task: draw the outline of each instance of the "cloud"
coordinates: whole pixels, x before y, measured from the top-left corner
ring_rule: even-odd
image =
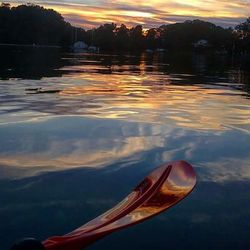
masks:
[[[5,179],[22,178],[39,174],[43,172],[67,170],[85,167],[90,168],[102,168],[120,161],[131,161],[135,156],[140,158],[143,152],[152,150],[153,148],[164,147],[164,138],[159,135],[153,135],[148,124],[124,123],[107,120],[101,123],[94,120],[88,122],[82,119],[68,118],[64,125],[57,128],[55,132],[59,134],[52,138],[50,136],[52,131],[48,130],[39,141],[39,150],[36,150],[37,136],[31,132],[30,136],[25,137],[28,131],[32,131],[35,127],[37,128],[46,124],[54,123],[57,119],[50,119],[47,121],[35,123],[23,123],[16,125],[21,128],[19,132],[13,126],[8,138],[13,138],[18,137],[14,144],[11,143],[12,139],[7,140],[13,145],[4,149],[3,146],[0,154],[0,179]],[[71,120],[80,122],[79,127],[72,128]],[[165,134],[170,133],[173,129],[169,127]],[[1,142],[6,145],[5,138],[1,137]],[[68,134],[68,127],[70,125],[72,133]],[[104,135],[97,131],[106,131]]]
[[[66,0],[62,1],[42,1],[36,0],[30,2],[54,9],[62,13],[66,20],[70,22],[74,25],[80,26],[86,28],[90,28],[95,27],[105,22],[124,23],[129,26],[138,24],[143,24],[145,28],[148,28],[174,22],[180,22],[189,19],[200,19],[210,21],[225,27],[234,26],[243,21],[249,15],[250,3],[249,1],[237,0],[233,2],[213,0],[207,0],[203,1],[199,0],[184,1],[176,0],[170,0],[166,1],[162,0],[137,1],[127,0],[119,0],[115,1],[111,0],[84,0],[74,0],[70,1]],[[25,3],[27,1],[9,1],[10,3],[17,4]]]

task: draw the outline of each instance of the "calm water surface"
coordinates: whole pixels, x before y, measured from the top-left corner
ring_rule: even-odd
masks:
[[[144,223],[114,234],[92,245],[89,249],[175,250],[190,249],[250,249],[250,74],[249,61],[217,55],[157,55],[153,54],[131,55],[97,55],[66,53],[55,50],[36,49],[2,48],[0,62],[0,241],[1,249],[7,249],[15,239],[32,236],[42,240],[52,235],[64,234],[88,221],[114,205],[130,192],[132,188],[159,164],[183,158],[193,164],[198,176],[198,183],[194,192],[185,200],[168,211]]]

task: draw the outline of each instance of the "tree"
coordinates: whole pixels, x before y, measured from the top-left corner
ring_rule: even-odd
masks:
[[[9,30],[11,29],[10,24],[11,21],[10,16],[11,11],[10,6],[10,4],[4,3],[2,3],[0,7],[0,43],[9,43],[10,41],[10,35]]]
[[[149,29],[146,34],[146,47],[149,49],[156,49],[157,47],[157,30],[154,28],[150,29]]]
[[[161,26],[162,32],[162,38],[164,42],[164,47],[171,50],[190,50],[193,48],[193,44],[202,39],[207,40],[211,48],[216,50],[231,48],[232,40],[232,34],[231,30],[223,28],[209,22],[205,22],[200,20],[194,20],[192,21],[186,21],[183,23],[179,23]]]
[[[93,31],[93,41],[94,45],[95,45],[102,48],[104,50],[110,50],[114,49],[115,36],[114,31],[116,29],[116,25],[113,23],[111,24],[106,24],[102,25]]]
[[[250,16],[246,21],[237,26],[236,25],[236,30],[240,33],[242,38],[248,37],[250,34]]]
[[[246,52],[250,52],[250,16],[246,21],[237,26],[236,27],[236,33],[238,38],[237,45],[236,44],[238,52],[239,51]]]
[[[136,27],[131,28],[129,34],[130,32],[130,48],[133,50],[140,51],[144,49],[145,47],[145,36],[143,34],[143,30],[141,25],[137,25]]]
[[[70,45],[74,41],[72,35],[74,28],[68,23],[67,23],[59,13],[51,9],[46,9],[40,6],[31,4],[24,5],[20,5],[16,7],[12,7],[8,4],[1,4],[0,9],[0,43],[30,44],[45,45]],[[78,29],[79,37],[84,37],[85,31],[82,29]]]
[[[125,26],[127,25],[121,24],[121,26],[117,28],[116,27],[115,34],[115,38],[116,36],[115,42],[116,46],[115,46],[117,50],[125,51],[129,50],[129,29]]]

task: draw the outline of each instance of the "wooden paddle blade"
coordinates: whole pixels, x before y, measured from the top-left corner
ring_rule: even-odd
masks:
[[[68,250],[79,250],[100,238],[119,229],[127,227],[145,220],[163,211],[176,204],[190,193],[193,189],[196,183],[196,175],[191,165],[183,161],[178,161],[168,164],[162,165],[145,178],[124,200],[112,209],[81,227],[64,236],[54,237],[50,238],[43,242],[43,243],[47,250],[53,249]]]

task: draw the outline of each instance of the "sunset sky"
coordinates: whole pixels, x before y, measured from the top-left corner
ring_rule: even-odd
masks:
[[[100,24],[114,22],[118,24],[124,23],[129,26],[141,24],[146,28],[157,27],[163,24],[178,22],[190,19],[198,19],[206,20],[225,27],[234,26],[246,19],[250,14],[250,0],[236,0],[232,1],[224,0],[149,0],[116,0],[64,0],[60,1],[54,0],[50,0],[46,1],[7,1],[12,4],[32,3],[41,5],[48,8],[53,8],[62,14],[66,20],[73,24],[87,29],[93,27],[99,26]]]

